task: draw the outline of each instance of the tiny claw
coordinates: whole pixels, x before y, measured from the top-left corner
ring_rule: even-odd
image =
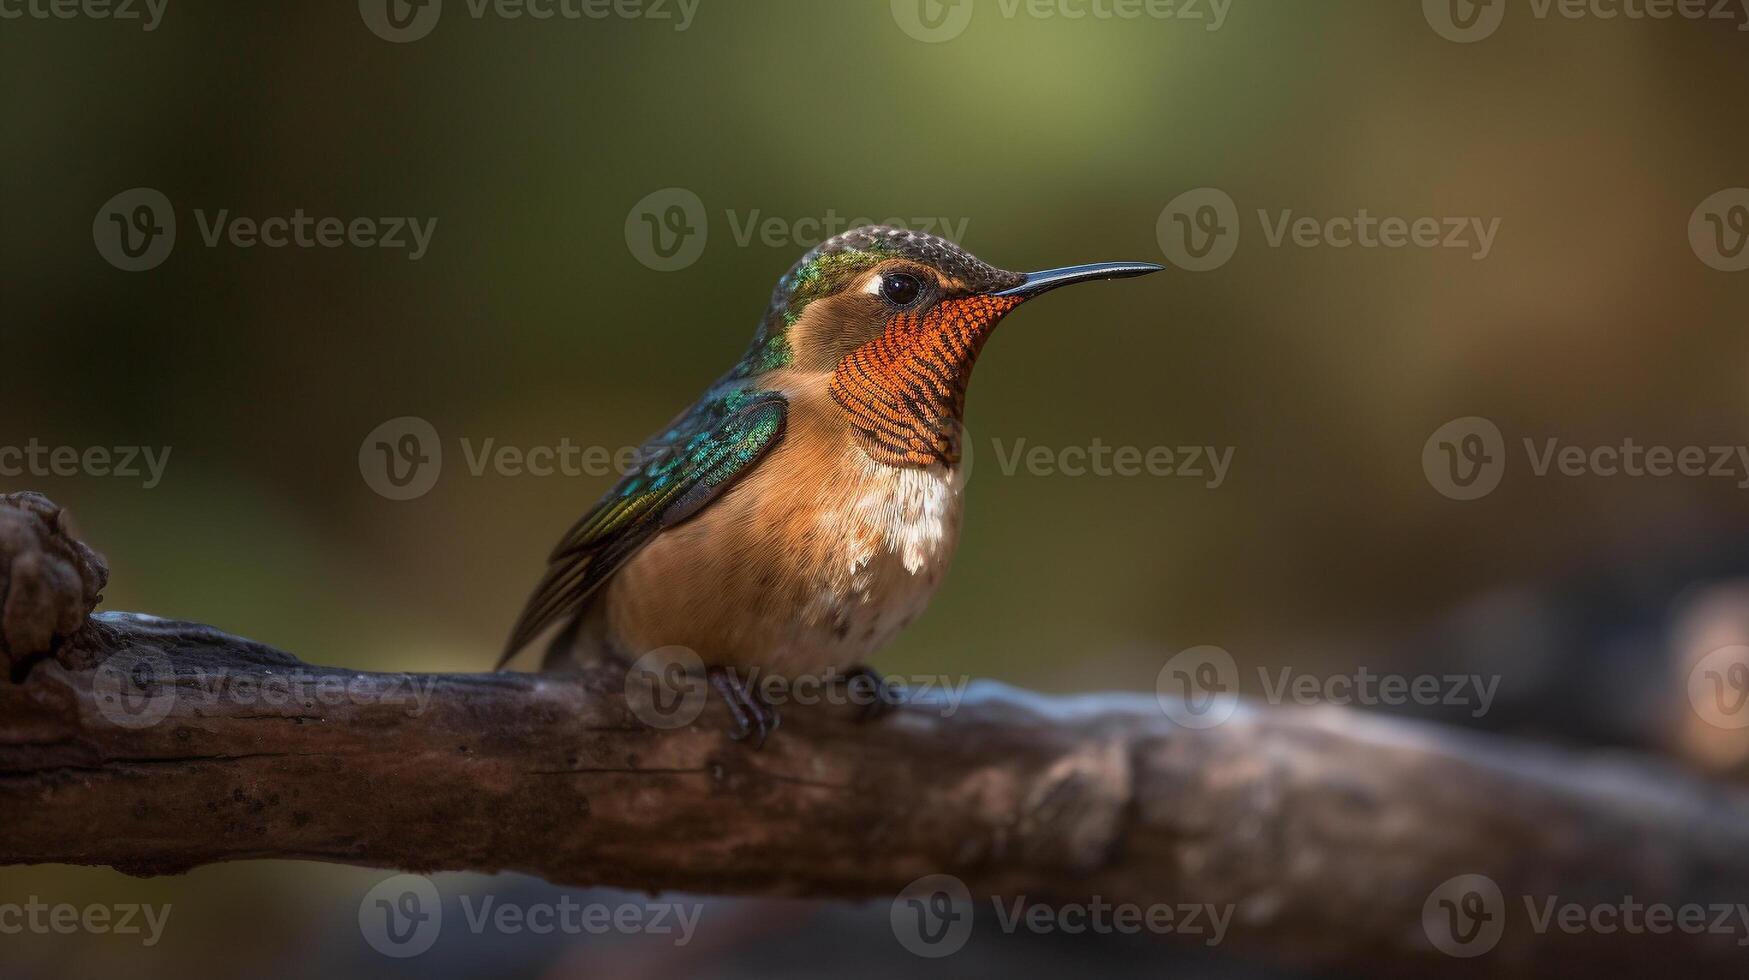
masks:
[[[722,667],[709,667],[706,673],[713,687],[723,699],[735,723],[735,727],[730,733],[731,740],[742,741],[752,738],[751,746],[756,750],[762,748],[770,733],[777,729],[781,718],[774,708],[764,704],[733,677],[727,669]]]
[[[749,692],[747,696],[746,707],[754,719],[757,731],[757,738],[752,744],[753,749],[762,749],[770,734],[777,730],[782,719],[775,708],[765,704],[755,695]]]

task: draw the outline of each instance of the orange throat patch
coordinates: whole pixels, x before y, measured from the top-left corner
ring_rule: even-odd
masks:
[[[940,301],[922,313],[899,314],[891,319],[881,334],[849,354],[835,370],[830,383],[831,394],[846,413],[863,449],[877,462],[904,467],[958,464],[965,393],[973,366],[993,328],[1022,299],[981,295]]]

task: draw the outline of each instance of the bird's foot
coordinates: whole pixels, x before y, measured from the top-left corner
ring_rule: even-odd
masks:
[[[740,682],[726,667],[714,666],[707,669],[707,676],[712,686],[724,700],[735,722],[736,728],[730,737],[738,741],[752,738],[752,747],[757,749],[763,746],[768,736],[778,728],[781,719],[775,708],[763,702],[756,693]]]
[[[896,683],[890,682],[870,666],[860,664],[847,669],[842,678],[853,704],[860,704],[861,710],[857,720],[864,722],[874,721],[890,713],[900,703],[897,693],[901,688]]]

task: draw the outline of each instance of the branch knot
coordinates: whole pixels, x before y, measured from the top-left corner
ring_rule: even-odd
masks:
[[[0,494],[0,653],[14,682],[21,681],[35,662],[56,653],[65,640],[79,632],[99,601],[109,575],[105,560],[73,535],[64,510],[37,492]]]

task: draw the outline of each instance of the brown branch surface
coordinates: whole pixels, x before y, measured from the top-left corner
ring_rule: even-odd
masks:
[[[989,899],[1213,906],[1233,913],[1225,944],[1291,963],[1415,975],[1475,971],[1517,977],[1658,967],[1694,975],[1737,975],[1749,960],[1742,933],[1610,935],[1534,925],[1546,903],[1733,906],[1749,901],[1749,801],[1646,760],[1591,758],[1340,710],[1242,706],[1224,725],[1192,730],[1169,722],[1152,696],[1047,697],[981,684],[951,713],[945,700],[923,700],[869,723],[845,707],[793,707],[762,751],[727,739],[728,714],[714,699],[695,723],[669,731],[646,726],[628,706],[623,673],[609,666],[573,674],[385,675],[309,666],[282,652],[199,625],[124,614],[98,615],[19,682],[0,682],[0,865],[64,861],[160,875],[219,861],[275,856],[414,870],[522,870],[559,883],[720,893],[891,900],[915,878],[944,872],[970,886],[980,930],[997,928]],[[1482,957],[1463,961],[1436,950],[1422,913],[1439,913],[1440,885],[1459,875],[1485,875],[1499,886],[1502,936]]]

